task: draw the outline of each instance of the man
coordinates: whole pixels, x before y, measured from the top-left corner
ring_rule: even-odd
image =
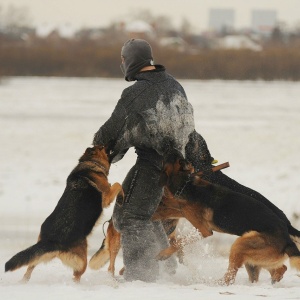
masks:
[[[162,157],[170,147],[180,151],[194,166],[196,170],[210,168],[213,161],[205,141],[200,134],[195,131],[192,105],[188,101],[183,87],[170,75],[166,71],[163,65],[154,65],[151,46],[146,41],[139,39],[131,39],[124,44],[121,53],[122,64],[121,68],[127,81],[136,81],[134,84],[124,90],[111,116],[94,136],[93,145],[101,144],[110,145],[114,162],[120,160],[130,147],[134,147],[137,154],[137,161],[127,175],[122,185],[125,193],[125,200],[117,199],[113,214],[114,227],[121,233],[121,242],[125,269],[124,278],[129,281],[136,280],[151,282],[157,278],[158,272],[158,263],[155,258],[159,251],[167,247],[168,243],[167,237],[160,222],[152,222],[151,218],[161,200],[162,190],[158,183],[162,166]],[[214,173],[209,172],[205,175],[206,179],[247,195],[251,196],[264,203],[282,218],[288,221],[282,211],[257,192],[245,187],[218,171]]]
[[[155,281],[158,274],[158,262],[154,259],[158,252],[168,246],[168,240],[162,226],[161,222],[154,222],[150,220],[162,197],[162,189],[158,183],[162,166],[162,157],[165,151],[170,145],[185,155],[185,147],[189,140],[189,136],[194,132],[194,125],[193,110],[182,87],[173,77],[168,74],[163,65],[154,65],[151,46],[146,41],[139,39],[131,39],[124,44],[121,53],[122,64],[121,68],[127,81],[137,81],[132,85],[124,90],[111,116],[94,136],[93,144],[108,144],[112,145],[113,162],[119,161],[130,147],[134,147],[137,154],[137,161],[127,175],[123,183],[123,187],[125,194],[124,202],[117,198],[113,214],[114,225],[121,234],[121,242],[125,269],[124,276],[125,280],[132,280]]]

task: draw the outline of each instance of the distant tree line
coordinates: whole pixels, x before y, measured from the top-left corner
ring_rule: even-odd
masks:
[[[261,51],[241,50],[226,50],[222,49],[214,50],[202,50],[195,53],[182,52],[175,49],[162,47],[153,43],[153,47],[155,62],[165,65],[170,73],[179,78],[199,79],[254,80],[260,79],[267,80],[300,80],[300,52],[298,47],[268,47]],[[63,40],[58,43],[43,40],[30,45],[19,43],[6,43],[5,46],[0,46],[0,76],[63,76],[86,77],[121,77],[120,66],[120,55],[121,43],[102,45],[93,41],[81,41]]]
[[[210,41],[203,36],[191,34],[189,21],[184,20],[179,31],[174,30],[170,20],[164,16],[153,16],[147,11],[137,13],[133,18],[140,18],[155,26],[155,37],[149,38],[154,51],[155,62],[165,65],[170,73],[179,78],[199,79],[252,80],[300,80],[300,27],[293,32],[287,33],[277,27],[268,39],[261,41],[263,51],[256,51],[243,49],[235,50],[215,48],[205,42]],[[30,26],[30,17],[27,9],[10,6],[5,11],[0,7],[0,76],[63,76],[86,77],[121,77],[120,66],[120,52],[122,44],[128,38],[120,28],[118,24],[112,24],[106,28],[81,30],[73,39],[62,38],[54,32],[46,38],[40,38],[35,33],[35,29]],[[179,47],[164,46],[158,41],[165,37],[180,37],[185,43],[184,49]],[[96,38],[92,37],[93,33],[97,34]]]

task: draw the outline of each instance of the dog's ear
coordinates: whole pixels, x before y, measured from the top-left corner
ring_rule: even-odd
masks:
[[[83,155],[79,158],[79,162],[82,162],[90,158],[90,157],[94,152],[95,151],[94,148],[89,147],[88,149],[87,147]]]
[[[95,149],[92,147],[90,147],[86,149],[84,154],[85,154],[89,155],[94,153]]]

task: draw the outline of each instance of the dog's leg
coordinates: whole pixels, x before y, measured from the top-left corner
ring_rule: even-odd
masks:
[[[55,251],[51,252],[47,252],[36,257],[29,262],[27,269],[24,275],[23,276],[22,281],[23,283],[27,283],[30,279],[33,271],[36,266],[41,263],[46,263],[50,261],[57,256],[58,251]],[[40,236],[39,234],[38,241],[39,242],[40,240]]]
[[[37,265],[31,262],[31,264],[29,264],[27,269],[24,275],[23,276],[22,281],[23,283],[27,283],[30,280],[31,276],[31,275],[33,271],[36,266]],[[41,240],[40,233],[37,240],[38,243]]]
[[[183,264],[184,262],[184,252],[182,246],[179,250],[178,248],[177,254],[179,262],[179,263]]]
[[[102,193],[102,204],[103,208],[105,208],[109,206],[113,201],[117,195],[121,195],[124,199],[124,194],[122,186],[118,183],[114,183],[109,189],[109,191],[106,191]]]
[[[26,283],[30,280],[31,276],[32,273],[35,267],[35,265],[29,265],[26,272],[23,277],[22,282],[25,283]]]
[[[224,276],[220,283],[225,283],[226,285],[233,284],[235,280],[235,278],[239,268],[243,266],[244,261],[243,252],[243,245],[244,241],[243,241],[242,237],[239,237],[233,244],[230,251],[229,261],[229,265],[227,271]]]
[[[74,257],[74,261],[75,265],[73,267],[73,278],[74,282],[78,282],[79,284],[82,275],[85,271],[87,267],[87,240],[85,239],[79,246],[74,249],[74,254],[78,257]]]
[[[178,252],[180,263],[183,263],[183,255],[184,257],[183,250],[184,246],[191,244],[198,241],[199,240],[198,237],[184,237],[180,238],[174,238],[170,239],[170,246],[167,248],[161,251],[160,252],[156,257],[156,259],[160,260],[164,260],[167,259],[176,252]]]
[[[262,267],[252,265],[247,263],[246,262],[245,267],[246,269],[249,277],[249,281],[253,283],[256,282],[258,282],[260,272],[261,268]]]
[[[229,264],[228,269],[223,278],[221,282],[227,284],[225,285],[233,284],[235,280],[238,269],[241,268],[244,263],[250,266],[250,262],[245,260],[251,258],[251,265],[257,266],[256,262],[262,257],[258,254],[264,250],[266,245],[264,238],[257,232],[253,231],[247,233],[236,239],[232,246],[230,250],[229,260]],[[247,272],[249,269],[247,267]]]
[[[184,257],[184,253],[182,245],[181,247],[177,247],[177,256],[180,263],[183,264]],[[172,245],[178,242],[177,241],[177,240],[174,233],[173,232],[170,236],[169,234],[169,241],[170,245]]]
[[[183,215],[182,211],[176,208],[161,206],[163,205],[159,205],[157,209],[152,216],[152,220],[154,221],[161,220],[165,220],[171,218],[178,219],[183,217]]]
[[[75,246],[74,247],[69,249],[69,251],[65,252],[60,252],[59,257],[63,263],[73,268],[73,281],[77,283],[79,283],[82,275],[85,271],[87,267],[87,241],[85,238],[84,240],[80,242]]]
[[[269,271],[271,275],[271,280],[272,284],[273,284],[280,281],[283,277],[284,273],[286,272],[287,268],[285,265],[283,265],[280,267],[275,269],[269,270]]]
[[[112,222],[110,222],[109,227],[107,232],[109,235],[107,236],[109,244],[110,262],[108,269],[108,271],[112,273],[113,277],[115,273],[115,262],[116,258],[121,246],[120,242],[121,236],[119,232],[118,233],[114,227]]]
[[[25,283],[29,281],[31,277],[31,275],[34,269],[38,264],[42,263],[46,263],[58,256],[58,252],[56,251],[52,252],[49,252],[34,259],[28,264],[28,267],[22,279],[22,282]]]
[[[179,219],[174,219],[170,221],[172,222],[168,224],[169,226],[171,225],[175,228],[168,236],[170,245],[177,243],[176,233],[176,226],[178,225]],[[179,246],[177,249],[177,256],[180,263],[183,264],[183,262],[184,254],[182,244],[180,248]],[[165,226],[164,221],[163,223],[164,227],[166,231],[167,234],[169,230],[170,230],[170,228]]]
[[[177,247],[174,247],[172,244],[171,246],[167,248],[162,250],[156,257],[156,259],[161,260],[165,260],[167,259],[173,254],[177,251]]]
[[[180,249],[182,248],[183,240],[184,239],[173,239],[171,240],[170,241],[170,246],[167,248],[162,250],[156,257],[156,259],[161,260],[165,260],[167,259],[176,252]]]
[[[254,231],[252,231],[245,234],[237,239],[232,246],[230,253],[229,264],[228,270],[224,277],[224,281],[227,285],[233,283],[237,272],[240,267],[245,263],[266,268],[270,270],[275,269],[273,274],[274,280],[279,279],[281,275],[285,272],[284,267],[282,267],[283,263],[286,258],[284,253],[282,253],[282,244],[284,244],[284,237],[276,236],[272,236],[267,234],[261,233]],[[279,268],[275,267],[277,266],[282,266]]]
[[[124,268],[123,266],[119,272],[119,275],[123,275],[125,270],[125,266]]]

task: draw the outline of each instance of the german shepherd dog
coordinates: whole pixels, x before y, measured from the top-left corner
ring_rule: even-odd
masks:
[[[103,241],[101,246],[97,252],[93,255],[89,262],[89,267],[94,270],[97,270],[101,268],[108,262],[109,262],[108,270],[114,277],[115,273],[115,261],[118,253],[121,247],[120,241],[121,237],[120,233],[117,231],[113,225],[112,218],[108,222],[108,227],[106,232],[106,236]],[[170,244],[176,244],[175,230],[179,220],[177,219],[167,219],[162,222],[165,231],[168,236]],[[179,259],[182,263],[182,253],[180,248],[178,253]],[[120,275],[122,275],[124,271],[124,266],[119,272]]]
[[[234,192],[222,186],[210,183],[202,179],[197,173],[193,173],[193,167],[178,152],[168,156],[164,164],[164,170],[161,177],[161,182],[167,191],[168,209],[159,212],[159,218],[180,217],[184,216],[204,237],[212,236],[213,231],[235,235],[239,236],[233,244],[230,251],[228,269],[220,283],[228,285],[234,283],[238,269],[245,264],[251,282],[257,281],[261,267],[270,272],[273,283],[281,280],[286,269],[284,262],[289,257],[291,266],[300,270],[300,253],[297,247],[290,237],[286,223],[264,204],[257,200],[239,193]],[[177,245],[172,245],[159,254],[158,259],[166,259],[178,249]]]
[[[74,281],[79,282],[82,275],[85,271],[87,266],[87,237],[91,232],[96,222],[102,214],[103,208],[107,208],[118,194],[124,196],[122,188],[119,183],[115,183],[111,186],[108,181],[107,177],[110,169],[110,160],[108,155],[104,146],[96,146],[91,148],[87,148],[84,154],[80,157],[79,162],[67,178],[66,187],[58,203],[53,212],[49,215],[41,226],[38,242],[32,246],[18,253],[9,260],[5,265],[5,271],[13,271],[23,266],[28,265],[27,271],[24,275],[23,279],[26,283],[30,278],[32,272],[37,265],[42,262],[48,262],[56,257],[69,267],[73,268]]]

